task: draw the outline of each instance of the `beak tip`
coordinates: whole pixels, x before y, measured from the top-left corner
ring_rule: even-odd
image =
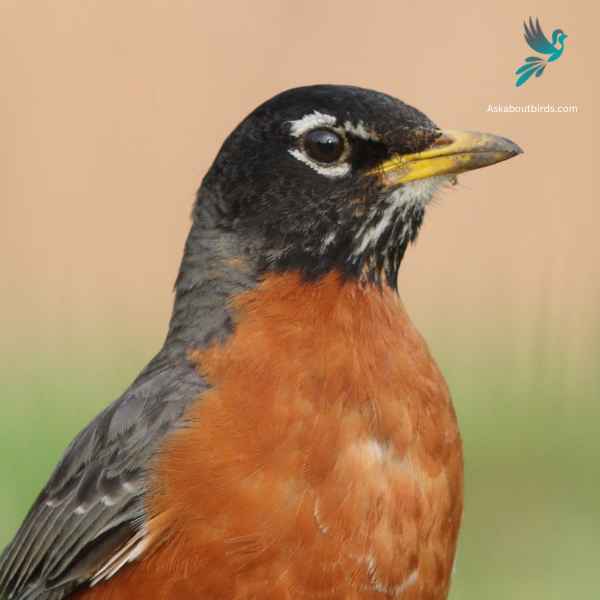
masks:
[[[511,157],[524,153],[524,150],[518,145],[507,138],[501,138],[506,145],[506,152],[509,153]]]

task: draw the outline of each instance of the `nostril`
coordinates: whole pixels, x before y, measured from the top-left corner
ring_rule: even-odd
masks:
[[[455,141],[448,133],[442,132],[433,142],[431,147],[441,147],[446,146],[451,144]]]

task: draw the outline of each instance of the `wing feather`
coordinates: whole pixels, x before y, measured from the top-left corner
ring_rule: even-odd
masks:
[[[534,23],[532,16],[529,19],[529,24],[524,21],[524,31],[525,29],[524,37],[529,46],[535,51],[544,54],[553,54],[556,50],[547,38],[542,30],[538,19],[536,19]]]
[[[8,600],[60,600],[82,585],[90,585],[111,577],[124,565],[140,556],[146,547],[147,519],[144,508],[144,497],[148,484],[149,466],[165,436],[182,425],[186,408],[200,396],[208,387],[191,365],[184,361],[174,364],[159,355],[137,379],[125,394],[102,412],[73,440],[12,541],[0,556],[0,595],[5,594]]]

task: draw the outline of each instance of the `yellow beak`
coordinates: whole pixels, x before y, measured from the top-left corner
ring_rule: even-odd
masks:
[[[485,133],[448,130],[442,132],[431,147],[421,152],[404,155],[396,154],[375,168],[372,173],[380,177],[385,187],[394,187],[408,182],[440,175],[458,174],[467,171],[491,165],[505,160],[523,152],[521,148],[506,138]]]

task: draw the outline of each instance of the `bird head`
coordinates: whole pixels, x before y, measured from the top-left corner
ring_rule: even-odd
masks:
[[[557,44],[563,44],[565,39],[568,37],[561,29],[557,29],[553,31],[552,38],[552,44],[553,46],[557,46]]]
[[[441,130],[422,112],[386,94],[349,86],[318,85],[287,90],[261,105],[238,126],[224,143],[199,192],[194,220],[210,219],[213,227],[238,235],[247,258],[254,260],[258,273],[297,270],[307,279],[315,279],[334,269],[346,277],[376,282],[386,281],[395,288],[398,269],[407,245],[415,240],[427,206],[437,190],[452,182],[456,174],[502,161],[521,152],[518,146],[503,138],[485,134]]]

